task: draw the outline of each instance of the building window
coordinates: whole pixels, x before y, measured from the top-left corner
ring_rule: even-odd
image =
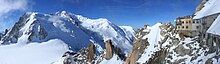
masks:
[[[186,24],[188,24],[188,21],[186,21]]]
[[[180,28],[180,26],[177,27]]]
[[[198,23],[199,23],[199,21],[195,22]]]
[[[197,29],[199,29],[199,26],[196,26]]]
[[[191,23],[191,21],[188,22]]]
[[[188,26],[186,26],[186,29],[188,29]]]
[[[192,22],[195,23],[195,20]]]
[[[184,26],[181,27],[184,28]]]
[[[184,24],[184,21],[181,22]]]

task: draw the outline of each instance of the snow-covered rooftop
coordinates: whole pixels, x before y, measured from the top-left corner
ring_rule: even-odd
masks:
[[[212,15],[218,13],[220,13],[220,3],[219,5],[220,1],[220,0],[210,0],[206,2],[204,6],[204,8],[202,8],[199,12],[195,13],[195,17],[192,19],[199,19],[206,16]]]
[[[207,31],[207,33],[216,34],[216,35],[220,35],[220,29],[219,31],[220,23],[220,16],[217,17],[217,18],[210,27]]]

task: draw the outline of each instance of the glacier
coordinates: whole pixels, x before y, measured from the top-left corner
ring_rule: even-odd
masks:
[[[99,52],[95,55],[99,54],[104,51],[105,47],[105,41],[110,40],[112,40],[114,46],[119,47],[122,51],[122,52],[126,54],[131,51],[132,44],[134,37],[132,32],[134,32],[133,28],[128,26],[124,27],[122,27],[118,26],[104,18],[95,19],[91,19],[78,15],[64,11],[60,11],[53,14],[47,14],[36,12],[28,12],[23,15],[19,20],[2,38],[0,44],[0,57],[0,64],[34,64],[32,63],[39,64],[49,64],[53,63],[55,64],[61,60],[62,60],[62,56],[65,52],[69,51],[76,52],[83,48],[88,47],[90,43],[94,43],[96,47],[96,52]],[[18,57],[19,59],[14,58],[14,57]]]

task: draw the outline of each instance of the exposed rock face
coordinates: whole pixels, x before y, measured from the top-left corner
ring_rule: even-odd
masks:
[[[0,41],[3,36],[2,32],[1,34],[0,32]]]
[[[65,57],[65,58],[63,62],[63,64],[73,64],[72,59],[70,56],[69,56]]]
[[[111,41],[112,40],[107,40],[105,44],[106,48],[106,52],[105,56],[106,60],[110,60],[112,58],[113,54],[114,54],[118,55],[121,60],[125,60],[125,58],[126,58],[124,53],[120,51],[122,50],[120,48],[113,45]]]
[[[120,56],[121,52],[121,49],[117,47],[114,46],[113,49],[114,53]]]
[[[45,39],[48,34],[45,30],[44,28],[40,28],[39,32],[35,31],[36,32],[32,31],[31,32],[31,36],[27,39],[30,41],[31,41],[35,38],[33,37],[37,37],[40,41],[41,40]]]
[[[199,6],[197,6],[195,13],[199,11],[203,8],[205,3],[206,3],[206,0],[202,0],[202,1]]]
[[[125,64],[131,64],[131,60],[130,62],[131,58],[131,53],[129,54],[128,55],[124,63]]]
[[[113,55],[117,55],[119,57],[116,59],[120,59],[124,60],[126,58],[124,53],[122,53],[120,48],[117,47],[112,44],[111,40],[107,40],[106,43],[106,50],[104,54],[104,51],[102,52],[101,53],[99,56],[96,56],[96,51],[97,53],[96,46],[95,47],[94,43],[91,43],[87,48],[83,48],[76,53],[72,54],[68,52],[63,55],[64,59],[63,63],[64,62],[66,64],[70,63],[73,64],[71,63],[75,64],[73,63],[86,64],[96,64],[101,62],[105,59],[108,60],[112,59]]]
[[[126,59],[125,64],[136,64],[136,62],[140,57],[141,56],[140,53],[141,55],[144,51],[144,50],[149,44],[147,40],[148,39],[142,39],[143,35],[145,35],[149,33],[149,32],[143,30],[149,29],[147,27],[147,25],[145,25],[144,28],[142,28],[136,31],[135,34],[136,38],[133,44],[132,52],[128,55]]]
[[[96,64],[98,64],[103,61],[104,58],[105,60],[105,55],[103,51],[99,56],[96,57],[96,62],[95,60]]]
[[[184,33],[181,33],[179,34],[180,40],[184,40]]]
[[[212,64],[212,62],[213,62],[211,58],[209,59],[204,63],[207,64]]]
[[[19,28],[20,30],[22,26],[26,24],[25,23],[28,21],[24,20],[28,18],[25,18],[29,16],[27,15],[20,17],[19,21],[15,23],[15,25],[11,28],[13,29],[10,29],[7,33],[2,39],[4,42],[8,42],[6,43],[2,43],[4,44],[8,44],[9,40],[11,42],[16,42],[18,37],[22,36],[20,35],[19,34]],[[15,36],[14,37],[14,35],[15,35]]]
[[[68,52],[64,53],[63,57],[65,57],[63,63],[64,64],[73,64],[74,62],[73,63],[73,58],[71,56],[75,54],[76,53],[74,53],[67,51]]]
[[[76,53],[72,52],[67,52],[63,55],[64,59],[63,63],[66,64],[73,64],[77,63],[84,64],[89,64],[87,63],[92,64],[94,64],[95,53],[96,49],[95,51],[95,46],[92,42],[88,47],[89,48],[83,48]]]
[[[139,54],[141,54],[145,51],[144,50],[147,46],[148,45],[149,45],[147,41],[146,42],[147,38],[146,40],[140,39],[139,39],[135,40],[135,42],[133,44],[132,53],[130,53],[126,60],[125,64],[135,64],[137,60],[138,60],[141,55]]]
[[[193,63],[212,64],[215,62],[219,63],[219,61],[218,60],[220,55],[219,54],[217,50],[219,46],[216,46],[219,45],[215,43],[210,41],[210,43],[208,40],[209,45],[198,42],[198,38],[200,37],[192,37],[194,38],[185,37],[184,35],[175,33],[175,27],[170,23],[165,23],[160,26],[161,31],[160,32],[160,36],[162,36],[162,37],[157,43],[159,44],[156,44],[157,46],[153,48],[157,48],[157,50],[155,51],[147,51],[148,53],[145,53],[146,50],[150,50],[148,49],[152,44],[150,41],[146,41],[150,39],[149,38],[145,40],[141,39],[144,35],[148,35],[148,31],[144,31],[148,28],[142,28],[136,31],[135,35],[136,39],[133,44],[132,52],[129,54],[128,55],[126,59],[125,64],[136,64],[141,62],[141,64],[143,63],[144,64],[167,64],[165,63],[172,64],[177,64],[181,63],[186,64]],[[144,57],[144,58],[141,56],[145,56],[147,55],[148,59]],[[154,53],[150,54],[152,52]],[[205,40],[204,42],[206,42]],[[214,43],[215,45],[213,45]],[[145,60],[146,59],[148,60]]]
[[[219,51],[219,44],[214,42],[209,42],[203,41],[207,43],[208,44],[203,44],[199,42],[198,43],[199,37],[190,38],[188,37],[182,36],[182,38],[176,33],[175,32],[174,26],[170,23],[166,23],[159,26],[161,30],[157,32],[161,32],[156,34],[159,35],[160,35],[161,38],[158,40],[152,43],[152,40],[151,42],[150,37],[146,38],[143,39],[143,36],[150,34],[152,34],[148,32],[152,29],[147,30],[149,29],[145,25],[145,28],[142,28],[136,31],[135,36],[136,34],[136,39],[135,39],[133,44],[132,51],[128,54],[124,64],[171,64],[191,64],[196,63],[201,64],[199,63],[206,64],[212,64],[216,62],[219,64],[219,60],[220,56],[218,49]],[[75,59],[72,61],[79,63],[92,63],[90,62],[94,60],[96,61],[94,62],[98,64],[104,60],[107,61],[111,59],[115,56],[113,55],[118,55],[120,59],[124,60],[123,59],[123,55],[120,48],[114,46],[111,40],[107,40],[105,45],[106,47],[106,51],[99,56],[95,57],[96,59],[93,58],[94,44],[90,44],[89,48],[87,49],[83,49],[76,54],[72,56]],[[67,60],[72,58],[66,58]],[[152,28],[153,27],[148,27],[150,28]],[[85,51],[90,51],[88,52]]]
[[[108,40],[105,42],[106,52],[105,58],[108,60],[112,58],[113,54],[113,46],[111,40]]]
[[[168,53],[166,49],[162,49],[162,50],[155,52],[154,57],[150,58],[151,61],[145,63],[152,64],[156,64],[154,63],[159,64],[164,64],[168,63],[164,60],[167,60],[164,58],[166,58]]]
[[[192,63],[201,64],[199,63],[206,64],[213,64],[214,62],[218,62],[217,64],[219,64],[219,61],[220,55],[218,49],[219,51],[219,43],[211,42],[207,41],[209,42],[203,41],[208,44],[203,44],[199,42],[198,41],[198,37],[191,38],[183,36],[182,37],[183,38],[181,41],[181,37],[175,32],[174,26],[170,23],[166,23],[159,26],[160,30],[156,35],[159,35],[160,39],[159,39],[152,43],[151,38],[152,37],[144,38],[142,37],[152,33],[148,32],[152,32],[151,29],[153,27],[149,27],[149,31],[147,26],[136,31],[135,36],[136,34],[136,38],[133,43],[132,51],[128,54],[127,53],[127,57],[124,61],[124,56],[119,47],[114,46],[111,40],[107,40],[105,43],[106,51],[104,51],[98,56],[95,55],[95,48],[96,46],[92,43],[90,44],[88,48],[84,48],[79,51],[75,54],[68,56],[65,57],[64,64],[76,63],[83,64],[90,64],[90,63],[94,64],[98,64],[109,60],[113,62],[112,59],[115,59],[115,55],[120,57],[116,58],[126,62],[123,63],[126,64],[194,64]]]
[[[64,62],[64,63],[68,63],[66,64],[70,63],[73,64],[71,63],[75,64],[74,63],[86,64],[90,63],[89,58],[88,54],[89,56],[89,51],[88,53],[89,49],[87,48],[82,48],[82,49],[78,51],[78,52],[74,54],[70,54],[65,57]]]
[[[88,53],[89,58],[89,62],[93,63],[95,52],[95,46],[92,42],[89,46],[89,55]]]
[[[8,33],[7,32],[10,30],[6,29],[5,29],[4,35]]]
[[[174,50],[175,52],[181,56],[187,55],[188,53],[188,55],[192,53],[192,49],[185,49],[183,45],[178,45]]]
[[[152,64],[156,64],[173,63],[179,63],[184,61],[186,59],[179,59],[179,60],[175,62],[168,60],[166,59],[168,58],[173,59],[172,54],[176,53],[180,56],[183,55],[181,56],[187,55],[193,52],[191,51],[193,50],[185,49],[180,43],[180,38],[174,36],[178,35],[177,36],[179,35],[175,33],[175,27],[169,22],[167,23],[165,23],[160,26],[159,26],[161,30],[159,34],[160,35],[163,37],[158,41],[158,45],[153,48],[155,48],[159,49],[156,51],[150,51],[152,52],[153,52],[153,53],[149,55],[149,53],[144,53],[145,49],[147,49],[149,45],[153,45],[152,44],[151,42],[151,44],[148,42],[148,38],[144,40],[143,37],[144,35],[148,35],[151,30],[152,29],[149,29],[145,27],[140,29],[136,31],[135,36],[136,36],[136,40],[134,41],[132,51],[128,56],[125,62],[125,64],[135,64],[139,62],[140,62],[140,57],[141,59],[142,54],[148,54],[148,56],[152,56],[145,62],[141,62],[143,63]],[[172,47],[174,47],[174,48],[175,49],[171,48]],[[175,52],[170,52],[173,51]],[[173,46],[177,46],[175,47]],[[183,37],[184,39],[184,36]],[[183,50],[185,51],[182,51]]]

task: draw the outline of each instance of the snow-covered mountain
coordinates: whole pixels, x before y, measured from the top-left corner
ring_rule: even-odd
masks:
[[[83,47],[88,46],[88,44],[92,42],[100,44],[103,47],[105,41],[109,39],[113,41],[113,44],[119,47],[120,47],[127,52],[129,52],[131,47],[132,39],[133,41],[132,33],[128,33],[118,26],[112,23],[106,19],[100,18],[102,19],[89,19],[82,16],[73,14],[63,11],[62,12],[58,12],[54,14],[45,14],[34,12],[29,12],[23,15],[20,19],[14,26],[6,35],[2,40],[5,42],[3,44],[15,43],[20,44],[26,44],[30,42],[42,42],[47,41],[51,39],[61,39],[71,47],[71,50],[77,51]]]
[[[109,49],[113,51],[114,51],[110,58],[106,58],[109,56],[109,52],[106,51],[110,48],[108,47],[105,52],[95,57],[94,63],[97,64],[167,64],[177,64],[181,63],[186,64],[218,64],[220,63],[219,56],[219,50],[220,46],[215,45],[218,43],[214,42],[208,43],[203,42],[199,42],[199,37],[197,36],[192,38],[188,37],[183,36],[185,35],[179,34],[177,33],[176,28],[175,26],[170,23],[163,23],[165,24],[159,23],[154,24],[156,25],[150,26],[146,26],[135,31],[135,39],[132,46],[132,51],[126,55],[126,58],[121,58],[119,53],[118,55],[116,50],[115,52],[114,50],[114,46],[113,49]],[[86,58],[86,57],[81,51],[81,55],[77,56],[71,56],[71,58],[84,58],[82,57]],[[73,63],[78,62],[80,61],[75,61],[72,59]],[[75,59],[75,60],[79,60],[83,61],[80,59]]]
[[[133,28],[130,26],[118,26],[123,29],[124,33],[126,34],[126,38],[132,41],[130,42],[133,42],[134,38],[134,32],[135,32]]]
[[[126,36],[129,36],[133,34],[134,33],[129,33],[131,30],[132,28],[130,29],[130,28],[126,30],[130,30],[129,32],[128,31],[124,31],[123,29],[107,20],[107,19],[102,18],[94,20],[83,17],[79,15],[76,15],[76,19],[77,17],[79,22],[80,20],[80,25],[82,26],[84,31],[88,34],[92,36],[94,40],[95,39],[97,42],[101,42],[102,45],[105,41],[110,40],[112,40],[113,44],[114,45],[120,48],[126,53],[130,52],[132,46],[131,45],[133,41],[132,35],[130,38]],[[97,39],[98,38],[100,39]]]
[[[94,43],[95,45],[96,50],[97,54],[103,52],[105,48],[105,41],[110,40],[111,40],[112,44],[117,47],[123,52],[120,52],[126,54],[131,51],[133,39],[134,38],[133,33],[132,34],[133,30],[131,27],[120,27],[103,18],[97,19],[91,19],[84,17],[80,15],[76,15],[65,11],[60,11],[62,12],[57,12],[54,14],[46,14],[35,12],[28,12],[23,15],[19,20],[7,33],[1,40],[1,48],[7,50],[7,47],[12,50],[7,51],[1,50],[0,53],[4,52],[5,53],[12,53],[21,52],[29,54],[30,48],[31,50],[34,46],[35,47],[37,48],[32,50],[38,50],[42,49],[39,47],[44,47],[49,49],[45,53],[56,53],[55,51],[60,52],[56,54],[51,54],[53,55],[57,58],[61,58],[61,54],[65,54],[63,53],[69,50],[66,49],[76,52],[90,45],[90,43]],[[52,45],[53,41],[55,45],[57,40],[59,42],[58,43],[66,44],[66,46],[60,46],[65,49],[53,49],[56,51],[49,50],[50,47],[53,48],[53,43]],[[16,50],[14,49],[21,47],[23,48],[20,50]],[[7,60],[10,58],[1,58],[1,60]],[[25,55],[23,59],[27,59]],[[34,57],[34,59],[40,59],[35,57]],[[43,53],[42,51],[42,55],[44,55],[44,51]],[[58,59],[54,60],[58,62]],[[5,54],[1,55],[0,56],[1,57]],[[39,52],[34,52],[37,53],[41,53]],[[41,46],[37,46],[39,45],[43,45]],[[59,46],[61,45],[57,45],[55,46]],[[21,60],[21,64],[23,60]],[[4,63],[8,63],[7,61]],[[38,54],[35,55],[38,56]],[[64,48],[67,47],[69,48]]]
[[[137,30],[135,34],[136,38],[133,44],[132,52],[128,54],[127,58],[126,59],[125,64],[133,64],[137,63],[144,64],[167,64],[165,63],[172,64],[177,64],[181,63],[192,64],[218,64],[220,63],[219,56],[219,50],[220,46],[215,45],[218,43],[214,42],[207,43],[203,42],[199,42],[199,37],[197,36],[192,38],[186,37],[182,35],[177,33],[174,26],[170,23],[166,23],[162,24],[161,23],[157,23],[156,25],[150,26],[145,27],[138,30]]]
[[[5,35],[2,33],[0,33],[0,39],[1,41],[1,38]],[[0,43],[1,43],[2,42],[0,42]]]
[[[64,42],[70,46],[73,51],[76,51],[80,49],[85,46],[88,46],[89,42],[90,44],[90,39],[89,35],[88,35],[80,29],[74,23],[73,25],[73,20],[70,19],[61,15],[57,14],[54,15],[42,14],[34,12],[31,12],[27,13],[23,16],[22,17],[19,22],[17,22],[14,26],[6,35],[3,39],[3,41],[6,41],[2,44],[7,43],[15,43],[21,45],[26,44],[30,42],[42,42],[47,41],[51,39],[60,39],[64,41]],[[82,42],[84,43],[81,43]]]
[[[200,41],[198,36],[190,38],[176,32],[176,27],[170,23],[157,23],[152,26],[145,26],[135,31],[129,26],[118,26],[104,18],[96,19],[91,19],[64,11],[54,13],[52,14],[46,14],[34,12],[29,12],[24,14],[14,26],[1,38],[0,45],[0,64],[76,64],[88,64],[92,63],[97,64],[135,64],[139,63],[144,64],[167,64],[165,63],[174,64],[184,63],[189,64],[211,64],[209,63],[219,64],[220,58],[218,42],[206,42]]]

